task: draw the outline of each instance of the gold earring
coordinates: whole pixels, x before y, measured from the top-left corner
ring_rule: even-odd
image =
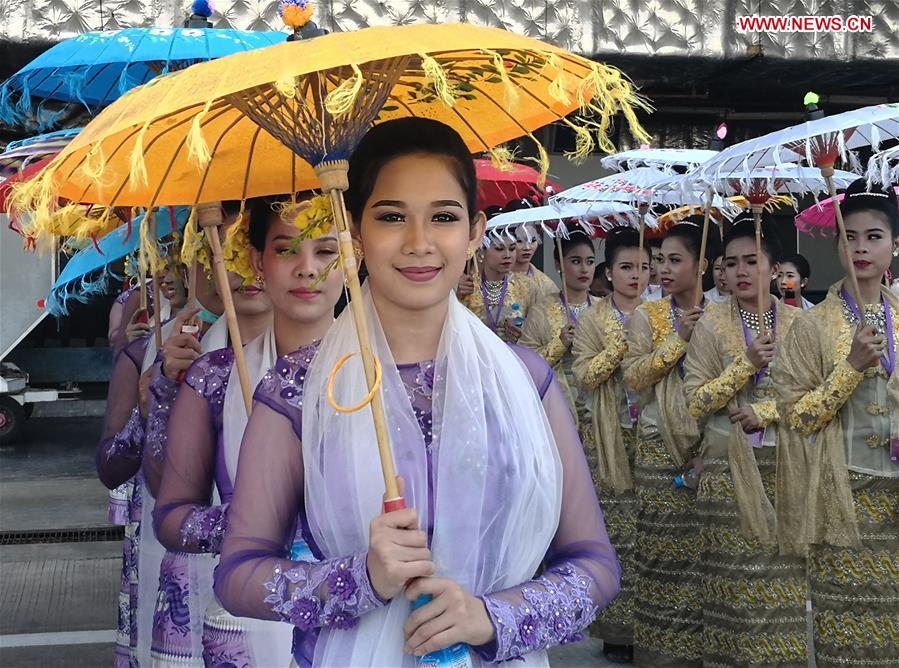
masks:
[[[899,249],[897,249],[893,251],[892,255],[895,257],[899,257]]]
[[[257,274],[255,280],[256,285],[260,287],[260,288],[264,288],[265,286],[265,279],[263,275],[259,274]]]
[[[474,257],[476,252],[474,248],[470,247],[469,246],[466,252],[467,261],[471,261]]]
[[[356,261],[357,265],[361,264],[364,258],[364,251],[360,244],[354,243],[353,246],[353,251]]]

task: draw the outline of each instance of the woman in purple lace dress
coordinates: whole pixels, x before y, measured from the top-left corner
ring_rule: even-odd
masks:
[[[505,345],[456,300],[454,293],[469,254],[479,246],[486,220],[476,209],[477,182],[469,152],[454,130],[428,119],[405,119],[381,124],[370,130],[351,159],[347,203],[362,246],[369,275],[363,297],[375,349],[383,368],[383,394],[394,455],[409,508],[381,515],[383,488],[370,412],[339,414],[328,405],[325,390],[334,362],[359,348],[349,312],[340,317],[326,336],[312,364],[288,356],[262,380],[245,434],[216,584],[218,599],[235,615],[284,621],[303,631],[319,629],[316,643],[295,642],[294,658],[300,665],[355,666],[414,666],[414,657],[459,643],[468,644],[473,664],[522,657],[524,665],[548,665],[546,647],[575,640],[618,591],[620,570],[608,538],[570,408],[548,365],[534,352]],[[361,364],[354,358],[339,373],[332,388],[335,402],[356,405],[365,391]],[[311,550],[320,561],[291,559],[284,547],[296,528],[298,512]],[[433,599],[412,613],[409,604],[424,594]],[[532,579],[542,561],[546,565],[541,577]]]
[[[118,627],[115,660],[115,668],[128,668],[136,645],[136,628],[134,622],[137,592],[137,528],[140,517],[140,498],[134,492],[133,478],[140,466],[145,424],[139,405],[139,380],[148,337],[142,337],[128,344],[117,357],[110,380],[106,412],[100,440],[96,452],[96,465],[99,479],[110,490],[109,523],[125,526],[121,580],[118,604]]]
[[[189,369],[180,392],[178,383],[165,373],[159,375],[151,388],[159,406],[171,406],[169,397],[176,395],[164,440],[144,457],[147,471],[162,468],[154,516],[155,528],[161,543],[172,552],[219,554],[235,479],[241,439],[247,418],[233,360],[233,350],[229,347],[203,354]],[[256,285],[262,285],[272,307],[272,324],[246,344],[244,351],[253,388],[280,356],[289,355],[308,364],[322,336],[333,321],[333,310],[342,290],[342,272],[332,266],[338,255],[336,236],[328,235],[301,242],[295,216],[279,215],[273,208],[286,206],[290,198],[260,198],[249,203],[249,247],[240,250],[251,256],[257,275]],[[279,623],[236,619],[212,602],[207,609],[203,633],[203,661],[207,667],[226,665],[238,668],[287,666],[291,655],[291,628]],[[173,594],[172,603],[156,612],[172,611],[173,617],[183,596],[176,578],[166,579],[166,594]],[[251,320],[242,308],[237,312],[242,334],[249,336]],[[259,289],[251,285],[238,292],[236,306]]]

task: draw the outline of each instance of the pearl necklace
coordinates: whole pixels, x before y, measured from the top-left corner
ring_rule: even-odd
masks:
[[[587,310],[590,306],[589,300],[582,303],[574,305],[569,305],[569,310],[571,314],[575,320],[579,319],[582,313]]]
[[[486,291],[486,301],[489,307],[498,305],[501,297],[503,285],[504,281],[494,281],[486,280],[484,284]]]
[[[745,325],[757,334],[760,330],[759,315],[756,313],[748,311],[740,307],[740,313]],[[773,311],[769,309],[764,315],[766,331],[771,332],[774,326],[774,315]]]

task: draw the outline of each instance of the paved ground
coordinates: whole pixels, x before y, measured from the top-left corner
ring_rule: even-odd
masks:
[[[12,545],[0,541],[0,667],[9,668],[108,668],[112,663],[121,545],[114,541]],[[32,419],[26,426],[25,440],[16,446],[0,447],[0,536],[15,531],[105,527],[107,492],[95,478],[93,453],[100,428],[99,418],[67,418],[63,419]],[[600,655],[601,641],[591,639],[578,644],[555,649],[551,654],[551,668],[611,667]]]

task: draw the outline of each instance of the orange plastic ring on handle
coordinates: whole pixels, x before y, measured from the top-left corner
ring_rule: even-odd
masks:
[[[332,408],[338,412],[347,414],[357,412],[361,410],[371,403],[381,384],[382,378],[382,368],[379,360],[376,356],[374,357],[375,369],[375,380],[372,388],[366,397],[357,405],[353,407],[345,407],[338,404],[334,398],[333,393],[333,387],[337,374],[342,367],[349,359],[353,357],[356,353],[349,353],[339,360],[335,365],[329,377],[327,388],[327,396],[328,402]]]

